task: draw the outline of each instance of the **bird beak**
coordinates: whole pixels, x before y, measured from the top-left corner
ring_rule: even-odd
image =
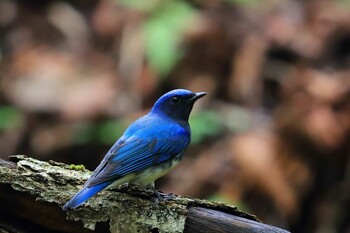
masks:
[[[206,92],[199,92],[195,93],[195,96],[194,96],[188,100],[188,101],[193,103],[197,100],[201,98],[207,94]]]

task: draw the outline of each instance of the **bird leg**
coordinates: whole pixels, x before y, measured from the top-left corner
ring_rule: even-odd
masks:
[[[158,203],[160,201],[170,201],[175,199],[177,197],[172,193],[167,194],[160,191],[156,190],[154,186],[154,182],[152,183],[148,185],[147,184],[147,188],[152,190],[154,194],[154,196],[157,198],[154,198],[155,203]]]
[[[119,186],[118,189],[123,190],[127,190],[129,187],[129,182],[125,183],[124,183]]]
[[[154,194],[160,202],[161,201],[170,201],[176,199],[176,196],[172,193],[164,193],[160,191],[158,191],[155,189],[153,189]]]
[[[155,188],[154,181],[146,186],[145,187],[147,191],[152,192],[153,192],[154,197],[152,197],[152,201],[153,200],[155,204],[157,204],[161,201],[170,201],[176,199],[176,195],[172,194],[174,193],[169,193],[167,194],[157,190]],[[118,187],[118,191],[128,191],[132,186],[133,185],[128,182],[123,184]]]

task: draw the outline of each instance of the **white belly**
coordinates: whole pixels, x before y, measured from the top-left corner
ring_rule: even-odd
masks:
[[[166,162],[157,166],[154,166],[147,169],[138,173],[132,173],[121,178],[117,180],[110,185],[109,184],[109,188],[114,187],[118,187],[118,186],[128,182],[132,183],[136,183],[145,185],[152,184],[153,182],[167,173],[172,169],[180,162],[180,158],[176,158],[170,162]]]
[[[177,165],[177,164],[181,161],[176,159],[169,163],[158,165],[159,166],[149,168],[139,173],[135,176],[131,182],[133,182],[143,184],[145,185],[150,184],[167,173]]]

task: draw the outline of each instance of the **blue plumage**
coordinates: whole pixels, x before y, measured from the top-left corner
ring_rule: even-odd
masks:
[[[127,182],[132,182],[144,184],[149,184],[168,172],[172,168],[178,164],[182,157],[185,150],[190,142],[191,132],[188,119],[194,103],[198,99],[204,96],[205,92],[195,93],[182,89],[178,89],[169,92],[160,97],[148,114],[140,118],[130,125],[121,138],[116,141],[84,186],[82,190],[75,195],[71,200],[64,205],[63,210],[76,208],[98,192],[108,187],[120,185]]]

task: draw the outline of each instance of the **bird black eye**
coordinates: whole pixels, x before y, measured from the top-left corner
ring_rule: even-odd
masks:
[[[180,103],[180,98],[176,96],[174,96],[174,98],[173,96],[171,100],[172,104],[176,105]]]

